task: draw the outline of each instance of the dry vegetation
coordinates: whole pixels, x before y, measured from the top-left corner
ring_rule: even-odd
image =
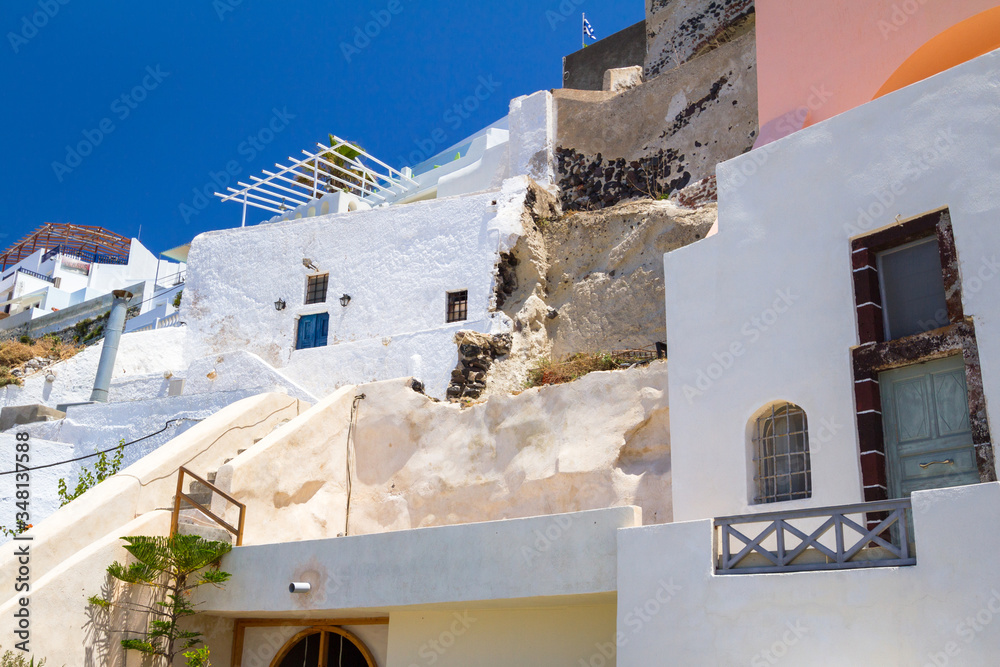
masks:
[[[22,381],[11,373],[14,369],[20,368],[27,362],[34,358],[39,357],[53,361],[68,359],[84,348],[66,343],[55,337],[47,336],[37,340],[24,337],[17,341],[6,341],[0,342],[0,387],[12,384],[20,385]]]
[[[550,360],[543,360],[535,367],[529,370],[528,387],[566,383],[577,379],[591,372],[621,369],[621,364],[608,354],[594,354],[580,353],[559,362],[554,362]]]

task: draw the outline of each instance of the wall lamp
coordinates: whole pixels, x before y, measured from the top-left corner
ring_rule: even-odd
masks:
[[[311,584],[304,582],[293,582],[289,584],[289,593],[308,593],[311,588]]]
[[[274,304],[274,306],[277,311],[281,311],[285,309],[286,307],[286,302],[283,300],[279,298]]]
[[[347,307],[351,300],[351,296],[347,294],[345,294],[341,297],[340,298],[340,302],[343,307]]]

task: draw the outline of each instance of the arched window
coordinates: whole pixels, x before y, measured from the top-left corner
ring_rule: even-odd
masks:
[[[272,661],[270,667],[377,667],[375,660],[368,648],[355,636],[342,628],[332,627],[316,627],[300,632],[290,639]]]
[[[753,426],[752,439],[753,457],[755,468],[755,503],[768,503],[807,498],[811,497],[811,467],[808,440],[807,414],[799,407],[790,403],[776,403],[758,415]]]

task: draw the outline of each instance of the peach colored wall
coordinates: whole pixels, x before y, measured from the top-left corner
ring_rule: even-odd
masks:
[[[999,5],[999,0],[785,0],[756,0],[759,110],[763,144],[790,132],[764,132],[766,124],[805,107],[810,111],[803,125],[808,126],[870,101],[899,67],[924,44],[957,23]],[[785,122],[786,130],[798,129],[803,122],[794,125]]]

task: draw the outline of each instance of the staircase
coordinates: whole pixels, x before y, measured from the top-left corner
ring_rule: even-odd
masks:
[[[238,536],[207,516],[199,509],[193,507],[184,499],[174,496],[175,507],[186,508],[177,510],[176,530],[178,534],[197,535],[207,540],[226,542],[232,544],[239,543]],[[217,469],[206,474],[205,479],[208,485],[196,480],[190,480],[186,497],[209,510],[217,517],[226,520],[226,509],[231,509],[236,501],[225,496],[226,490],[215,486],[218,473]],[[272,432],[281,428],[291,420],[284,419],[274,425]],[[229,463],[236,457],[225,458],[222,465]],[[237,450],[236,456],[243,454],[247,448]],[[259,442],[264,438],[254,438],[253,445]],[[180,473],[182,479],[184,473],[193,474],[183,469]],[[179,486],[178,491],[183,487]]]

